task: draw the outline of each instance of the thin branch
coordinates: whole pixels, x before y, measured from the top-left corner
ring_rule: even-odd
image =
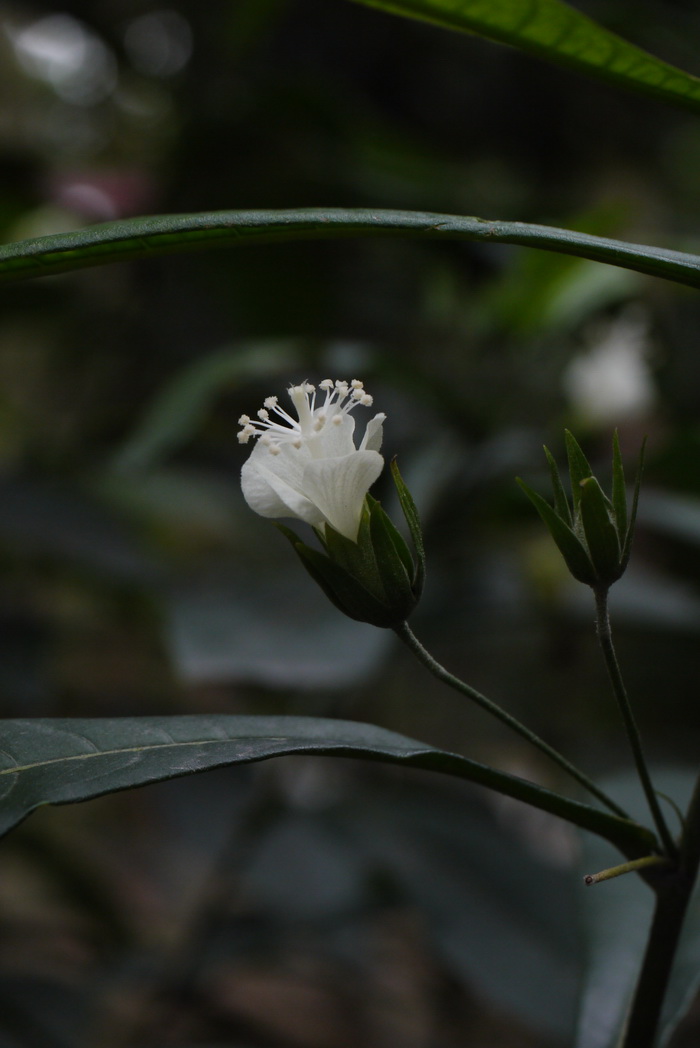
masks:
[[[573,778],[606,807],[621,818],[630,819],[629,815],[585,774],[562,755],[518,720],[494,702],[452,674],[434,659],[415,636],[406,622],[395,628],[397,635],[429,671],[434,676],[443,683],[469,698],[537,748]]]

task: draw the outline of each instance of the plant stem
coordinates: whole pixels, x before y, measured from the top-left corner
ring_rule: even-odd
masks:
[[[621,818],[630,819],[628,814],[584,773],[522,723],[491,700],[452,674],[434,659],[415,636],[405,621],[393,630],[425,667],[440,681],[469,698],[536,747],[579,783],[605,806]]]
[[[621,1048],[651,1048],[655,1042],[665,997],[687,908],[693,891],[700,863],[700,778],[698,780],[686,819],[686,829],[683,836],[679,866],[672,876],[660,879],[656,887],[657,902],[641,972],[636,989],[623,1042]]]
[[[622,678],[613,643],[608,607],[608,587],[594,589],[598,636],[612,688],[624,722],[638,773],[654,822],[667,854],[674,859],[677,855],[677,848],[662,813],[656,793],[653,786],[644,755],[640,735]]]

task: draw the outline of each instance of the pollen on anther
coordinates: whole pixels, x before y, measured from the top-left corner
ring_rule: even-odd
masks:
[[[241,426],[245,426],[250,424],[251,420],[249,416],[244,414],[239,417],[238,422]]]
[[[258,410],[257,414],[260,419],[267,421],[269,418],[269,413],[264,407]]]
[[[270,409],[275,407],[278,402],[278,398],[275,396],[268,396],[264,401],[264,407]]]
[[[351,384],[352,388],[356,390],[362,388],[364,384],[362,380],[352,379]]]

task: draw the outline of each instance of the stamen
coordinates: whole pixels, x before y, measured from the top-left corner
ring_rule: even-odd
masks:
[[[345,416],[351,413],[358,404],[367,407],[373,403],[373,399],[364,389],[364,383],[360,380],[334,380],[326,378],[320,382],[318,388],[325,393],[324,402],[316,408],[316,386],[306,381],[289,387],[288,391],[299,418],[295,418],[281,407],[276,395],[266,397],[255,421],[245,414],[241,415],[238,421],[242,428],[238,435],[239,443],[246,444],[251,437],[260,439],[272,454],[279,454],[282,446],[289,444],[298,449],[304,445],[305,439],[320,433],[330,421],[336,426],[342,425]],[[271,412],[282,421],[271,421]]]

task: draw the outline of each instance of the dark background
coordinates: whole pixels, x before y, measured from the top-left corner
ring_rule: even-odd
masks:
[[[634,562],[612,597],[621,660],[653,762],[697,765],[700,718],[696,665],[700,616],[700,301],[695,291],[573,258],[506,247],[374,239],[235,249],[105,267],[3,288],[0,294],[0,693],[3,717],[211,713],[294,713],[372,721],[570,791],[536,753],[423,674],[391,634],[349,622],[323,602],[277,532],[242,503],[237,419],[295,380],[362,377],[387,417],[384,451],[398,457],[424,518],[430,580],[412,625],[435,655],[597,776],[631,763],[595,649],[590,594],[571,581],[514,479],[518,473],[545,491],[543,440],[561,459],[564,426],[573,428],[604,479],[616,424],[631,472],[643,433],[650,437]],[[180,1046],[191,1048],[421,1048],[561,1046],[569,1042],[581,959],[578,841],[559,823],[448,781],[348,762],[292,758],[250,768],[233,769],[37,814],[4,842],[0,876],[0,1048]],[[156,7],[134,0],[95,0],[57,5],[10,4],[0,8],[0,226],[7,242],[136,214],[327,205],[415,209],[548,223],[644,243],[699,250],[700,130],[696,117],[595,83],[491,43],[387,16],[344,0],[235,0]],[[593,0],[577,7],[667,60],[699,74],[700,17],[693,2]]]

